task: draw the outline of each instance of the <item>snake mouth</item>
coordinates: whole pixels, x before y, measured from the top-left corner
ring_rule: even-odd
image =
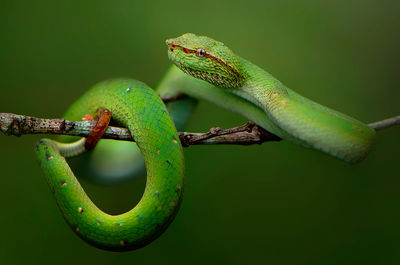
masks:
[[[185,66],[182,62],[182,58],[180,57],[176,51],[182,52],[185,54],[195,54],[196,52],[195,50],[189,49],[182,46],[174,42],[174,39],[168,39],[167,38],[166,43],[168,47],[168,55],[169,59],[181,69],[188,74],[192,75],[190,67]]]

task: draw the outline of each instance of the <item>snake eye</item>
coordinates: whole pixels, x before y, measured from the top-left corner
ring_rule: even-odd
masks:
[[[206,50],[201,49],[197,49],[196,51],[196,55],[200,57],[204,56],[206,52],[204,51]]]

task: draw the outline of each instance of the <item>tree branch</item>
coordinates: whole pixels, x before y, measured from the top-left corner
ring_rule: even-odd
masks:
[[[397,116],[383,120],[372,123],[369,124],[369,128],[370,127],[376,130],[376,131],[391,127],[400,124],[400,115],[398,116]]]
[[[6,113],[0,113],[0,131],[6,135],[10,135],[19,136],[27,134],[51,134],[87,137],[95,125],[96,121],[70,121],[62,119],[44,119],[21,115]],[[282,139],[250,121],[249,122],[240,126],[224,130],[218,127],[212,128],[207,133],[200,133],[178,132],[182,146],[187,147],[191,145],[210,145],[221,144],[244,145],[260,144],[264,142],[273,141],[279,141]],[[134,141],[128,129],[119,127],[109,126],[104,134],[102,138],[127,141]],[[396,116],[388,119],[369,124],[368,126],[376,130],[379,130],[400,124],[400,116]]]
[[[245,145],[260,144],[264,142],[271,141],[280,141],[281,138],[267,131],[253,122],[249,122],[245,124],[237,127],[223,130],[219,127],[212,128],[206,133],[198,133],[178,132],[182,146],[185,147],[192,145],[209,145],[222,144],[241,145]]]
[[[185,94],[181,93],[179,93],[169,96],[161,97],[161,98],[165,105],[166,104],[170,102],[183,99],[187,98],[189,97]]]
[[[62,119],[45,119],[8,113],[0,113],[0,131],[6,135],[10,135],[19,136],[27,134],[50,134],[74,136],[87,137],[95,125],[96,121],[70,121]],[[222,144],[249,145],[254,144],[260,144],[267,141],[278,141],[282,139],[270,133],[252,122],[247,123],[247,124],[229,129],[223,130],[220,128],[211,128],[207,133],[196,133],[180,132],[179,135],[182,146],[186,147],[192,145],[207,144],[205,145]],[[128,129],[119,127],[109,126],[103,136],[102,139],[109,139],[129,141],[134,141]]]

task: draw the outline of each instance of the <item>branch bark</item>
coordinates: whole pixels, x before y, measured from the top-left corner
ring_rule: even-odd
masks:
[[[83,137],[87,137],[95,125],[96,121],[70,121],[62,119],[45,119],[8,113],[0,113],[0,131],[6,135],[10,135],[19,136],[27,134],[50,134],[76,136]],[[182,146],[187,147],[191,145],[211,145],[220,144],[245,145],[260,144],[264,142],[275,141],[279,141],[282,139],[250,121],[249,122],[240,126],[223,130],[219,127],[211,128],[207,133],[201,133],[179,132],[179,135]],[[104,134],[102,138],[127,141],[134,141],[128,129],[119,127],[109,126]],[[369,124],[368,126],[376,130],[379,130],[400,124],[400,116],[396,116],[388,119]]]
[[[394,117],[379,121],[369,124],[369,128],[370,127],[376,130],[376,131],[391,127],[396,125],[400,125],[400,115]]]
[[[62,119],[45,119],[8,113],[0,113],[0,131],[6,135],[10,135],[19,136],[29,134],[50,134],[74,136],[87,137],[95,125],[96,121],[70,121]],[[191,145],[203,145],[228,144],[243,145],[260,144],[267,141],[281,141],[279,137],[270,133],[261,127],[251,122],[244,124],[244,125],[224,130],[218,127],[212,128],[207,133],[196,133],[180,132],[179,135],[182,146],[187,147]],[[127,141],[134,141],[128,129],[119,127],[109,126],[104,134],[102,138]]]

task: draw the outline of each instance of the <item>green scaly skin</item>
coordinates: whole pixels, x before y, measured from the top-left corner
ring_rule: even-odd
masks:
[[[64,117],[73,120],[79,120],[87,113],[93,114],[100,108],[106,108],[111,111],[113,120],[118,124],[129,128],[143,156],[147,170],[147,181],[145,191],[141,200],[132,210],[123,214],[114,216],[105,213],[98,209],[88,197],[73,174],[62,154],[67,155],[72,150],[63,150],[63,145],[48,139],[44,139],[38,142],[36,149],[39,160],[47,181],[60,209],[71,228],[83,239],[89,243],[100,248],[116,251],[124,251],[143,247],[159,236],[167,227],[174,217],[179,207],[183,192],[184,161],[182,149],[175,127],[162,101],[151,89],[141,82],[127,79],[117,79],[103,82],[95,86],[72,105]]]
[[[141,82],[127,79],[119,79],[106,81],[95,86],[71,106],[63,118],[79,121],[85,114],[93,114],[100,108],[110,109],[115,122],[130,129],[144,158],[147,170],[147,181],[144,194],[140,202],[129,212],[114,216],[106,214],[96,207],[88,197],[73,174],[64,157],[75,155],[81,151],[83,141],[68,145],[45,139],[38,142],[36,149],[40,163],[45,173],[46,179],[67,222],[80,237],[89,243],[100,248],[116,251],[124,251],[143,247],[159,236],[168,226],[176,214],[182,198],[184,165],[182,152],[174,125],[164,105],[153,91]],[[241,114],[271,132],[294,143],[319,150],[348,162],[354,163],[363,159],[368,152],[375,137],[375,131],[359,121],[307,99],[287,88],[265,71],[234,54],[223,44],[207,37],[186,34],[175,39],[167,40],[169,57],[175,64],[164,78],[157,90],[161,96],[185,93],[195,98],[209,101],[228,110]],[[190,98],[168,104],[168,109],[177,127],[182,129],[196,102]]]
[[[279,81],[262,69],[236,55],[225,45],[208,37],[187,33],[177,38],[167,40],[169,58],[184,72],[195,77],[206,81],[246,100],[261,108],[266,114],[264,122],[259,124],[269,131],[289,141],[319,150],[350,163],[360,162],[368,154],[375,137],[375,131],[359,121],[355,119],[305,98],[286,87]],[[219,105],[226,105],[223,101]]]

